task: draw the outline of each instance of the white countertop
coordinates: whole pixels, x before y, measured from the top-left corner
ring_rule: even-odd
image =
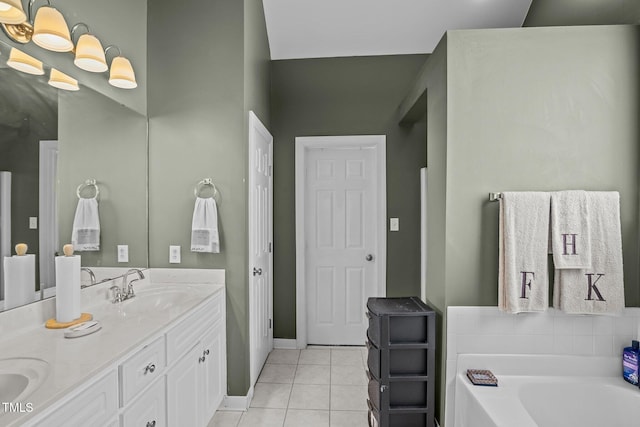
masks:
[[[123,303],[113,304],[105,299],[105,290],[113,284],[109,282],[83,290],[96,295],[103,295],[93,304],[84,304],[81,311],[93,314],[95,320],[101,321],[102,329],[94,334],[72,339],[64,339],[64,330],[46,329],[42,324],[25,326],[15,333],[0,338],[0,359],[20,357],[39,358],[49,363],[48,376],[41,386],[30,395],[23,399],[24,403],[32,403],[34,411],[30,413],[0,413],[0,426],[11,426],[23,423],[93,377],[116,365],[121,358],[160,334],[169,325],[206,300],[224,289],[224,284],[176,282],[163,280],[157,274],[159,281],[151,282],[148,278],[135,284],[135,291],[143,294]],[[169,285],[184,287],[185,292],[168,307],[147,310],[142,313],[129,309],[130,304],[142,303],[145,290]]]

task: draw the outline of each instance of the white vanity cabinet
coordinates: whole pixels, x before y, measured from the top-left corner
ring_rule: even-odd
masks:
[[[224,294],[220,293],[213,298],[202,308],[185,319],[167,332],[167,358],[170,364],[167,374],[167,406],[168,426],[206,426],[221,402],[226,390],[226,344]],[[179,355],[184,348],[189,348],[186,353]]]

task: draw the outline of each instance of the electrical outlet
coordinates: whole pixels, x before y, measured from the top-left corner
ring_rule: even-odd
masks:
[[[399,231],[399,218],[390,218],[390,231],[395,232],[395,231]]]
[[[118,262],[121,263],[125,263],[129,262],[128,251],[128,245],[118,245],[117,248],[118,258]]]
[[[180,263],[181,261],[181,251],[180,253],[181,247],[178,245],[170,245],[169,250],[169,263]]]
[[[29,229],[37,229],[38,227],[38,217],[29,217]]]

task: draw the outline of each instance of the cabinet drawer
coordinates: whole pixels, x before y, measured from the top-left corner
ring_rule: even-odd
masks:
[[[114,370],[90,386],[63,406],[49,415],[43,420],[35,425],[45,427],[71,427],[102,426],[110,422],[117,413],[118,406],[117,393],[117,372]]]
[[[387,411],[378,411],[368,399],[367,403],[369,407],[368,420],[369,426],[374,427],[393,427],[397,426],[408,427],[423,427],[432,425],[434,424],[429,424],[430,416],[428,412],[402,411],[391,413]]]
[[[414,408],[422,408],[426,410],[428,405],[427,392],[427,381],[396,381],[385,384],[379,381],[369,374],[368,394],[369,400],[377,410],[387,408],[391,409]]]
[[[166,419],[166,402],[165,393],[166,385],[165,377],[162,376],[147,390],[138,398],[128,406],[122,415],[122,427],[163,427],[167,426]]]
[[[396,377],[419,376],[426,378],[428,377],[428,364],[429,350],[425,348],[411,349],[393,349],[381,350],[372,345],[371,343],[367,342],[368,352],[367,365],[371,374],[378,379]],[[382,371],[382,359],[386,358],[387,367],[388,371],[386,373]]]
[[[121,391],[121,406],[125,405],[133,399],[137,393],[150,384],[156,379],[162,376],[166,366],[164,340],[164,336],[162,336],[140,350],[134,355],[121,364],[119,368]]]
[[[202,307],[181,321],[166,334],[167,354],[167,364],[170,365],[195,345],[209,327],[219,319],[221,319],[225,302],[223,298],[224,293],[220,292],[213,297]]]

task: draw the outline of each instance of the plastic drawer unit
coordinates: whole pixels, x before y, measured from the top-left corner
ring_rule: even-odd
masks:
[[[369,326],[367,333],[367,342],[368,354],[367,358],[369,425],[380,427],[434,427],[435,346],[435,311],[415,296],[406,298],[370,298],[367,303]]]

